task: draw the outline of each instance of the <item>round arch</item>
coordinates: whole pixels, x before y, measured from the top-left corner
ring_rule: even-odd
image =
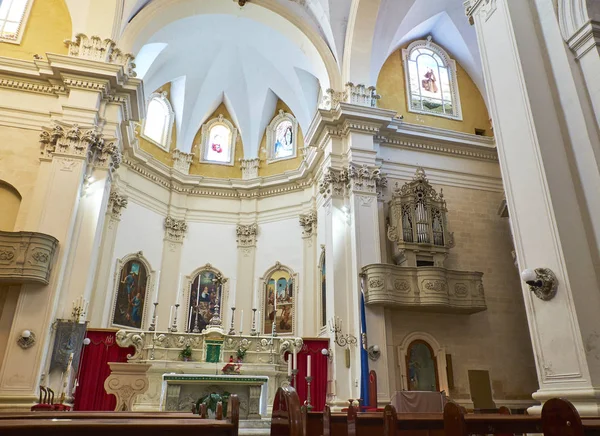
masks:
[[[424,332],[412,332],[405,337],[398,348],[398,362],[400,367],[401,379],[401,386],[403,390],[409,390],[408,379],[409,372],[407,365],[407,358],[410,348],[413,343],[424,343],[428,346],[432,353],[436,366],[438,385],[439,391],[445,391],[448,396],[449,392],[448,381],[446,370],[446,352],[445,347],[441,346],[437,340],[431,334]]]
[[[0,202],[3,206],[3,212],[0,216],[0,230],[7,231],[13,231],[16,223],[22,199],[20,192],[12,184],[0,179]]]
[[[218,0],[205,0],[200,3],[193,0],[173,0],[168,2],[153,2],[141,10],[127,26],[119,39],[119,46],[122,51],[127,52],[137,53],[153,34],[168,24],[193,15],[220,14],[226,14],[246,17],[273,28],[279,31],[306,51],[310,59],[319,70],[317,74],[323,89],[331,88],[341,89],[341,75],[334,56],[326,43],[317,32],[286,8],[273,0],[255,0],[241,9],[233,2]]]

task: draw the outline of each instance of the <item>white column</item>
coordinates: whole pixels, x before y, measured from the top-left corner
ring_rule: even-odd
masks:
[[[583,186],[595,179],[588,173],[582,174],[577,167],[581,165],[579,153],[587,153],[585,143],[583,150],[569,140],[563,128],[569,117],[560,106],[562,95],[557,89],[553,73],[548,67],[557,68],[556,58],[549,67],[548,57],[562,48],[542,40],[536,31],[547,17],[539,17],[530,3],[517,0],[486,0],[472,3],[468,11],[474,19],[482,60],[491,113],[493,117],[500,161],[520,269],[544,267],[551,269],[558,277],[558,292],[550,302],[539,299],[524,284],[523,292],[536,363],[540,389],[532,397],[541,401],[554,397],[569,398],[583,415],[597,415],[600,377],[600,362],[595,351],[600,345],[598,334],[600,323],[597,309],[600,305],[600,286],[596,271],[598,246],[591,221],[598,216],[589,216],[586,189],[597,188],[598,184]],[[539,413],[540,407],[530,410]]]
[[[83,179],[86,171],[89,144],[81,140],[83,132],[72,126],[62,125],[42,137],[45,153],[41,163],[43,183],[36,183],[35,189],[44,192],[34,194],[34,198],[43,198],[43,206],[36,227],[27,229],[52,235],[58,239],[59,243],[48,287],[34,284],[22,285],[10,332],[6,351],[0,370],[0,409],[15,410],[29,409],[36,399],[44,362],[49,349],[51,336],[51,325],[55,317],[59,293],[66,275],[67,260],[71,249],[72,235],[79,202]],[[23,349],[17,343],[22,330],[29,330],[35,334],[36,342],[31,348]],[[51,133],[55,134],[53,139]]]
[[[109,196],[108,206],[106,212],[102,235],[102,242],[100,246],[100,253],[98,258],[95,282],[90,300],[88,314],[87,318],[90,322],[90,326],[95,327],[105,327],[104,320],[104,314],[106,303],[106,293],[110,286],[111,281],[110,272],[114,261],[113,256],[119,222],[121,217],[122,209],[126,207],[128,202],[127,197],[121,194],[113,185],[112,190]]]
[[[298,327],[297,336],[310,337],[317,337],[319,333],[320,319],[320,315],[319,306],[317,302],[321,294],[319,281],[317,279],[318,258],[316,252],[317,214],[315,210],[311,210],[306,213],[300,215],[299,220],[303,230],[303,272],[301,280],[303,292],[296,294],[299,299],[298,303],[302,309],[302,313],[299,318],[303,322],[297,323]]]
[[[231,306],[235,304],[236,310],[236,319],[234,323],[235,333],[239,333],[241,311],[244,311],[244,320],[243,330],[245,334],[249,334],[251,329],[252,315],[252,310],[255,304],[257,309],[264,313],[264,309],[258,306],[260,302],[259,296],[263,289],[259,283],[254,290],[254,277],[257,238],[259,229],[256,223],[250,224],[238,224],[236,228],[237,238],[237,277],[235,293],[235,301],[232,299],[226,307],[228,311],[224,311],[225,317],[229,322],[226,327],[228,332],[231,321]],[[257,330],[260,330],[260,320],[256,319]],[[258,317],[258,310],[255,315]]]

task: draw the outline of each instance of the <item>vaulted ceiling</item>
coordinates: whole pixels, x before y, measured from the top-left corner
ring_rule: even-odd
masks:
[[[375,84],[383,63],[393,51],[413,40],[430,35],[464,67],[482,92],[484,87],[475,32],[466,19],[462,0],[251,0],[242,8],[234,0],[124,0],[121,23],[122,35],[136,55],[138,75],[143,78],[147,95],[164,84],[171,82],[171,97],[176,113],[177,145],[180,150],[190,151],[196,132],[220,103],[224,102],[240,131],[246,159],[257,156],[259,145],[279,97],[293,111],[302,130],[306,131],[317,108],[320,93],[331,87],[341,87],[344,62],[354,48],[349,45],[350,26],[371,28],[370,50],[359,49],[360,62],[368,67],[371,84]],[[375,6],[358,9],[360,1]],[[353,80],[351,71],[342,79]]]

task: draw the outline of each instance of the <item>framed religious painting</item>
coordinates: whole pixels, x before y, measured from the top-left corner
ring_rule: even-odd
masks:
[[[209,324],[212,318],[217,314],[223,321],[223,304],[228,302],[224,298],[226,294],[227,279],[225,279],[220,271],[208,264],[196,270],[188,277],[186,305],[186,331],[189,332],[201,333]]]
[[[114,326],[137,329],[142,329],[145,322],[145,318],[147,302],[150,295],[150,287],[152,274],[150,266],[147,260],[143,256],[141,252],[129,255],[117,261],[114,288],[114,297],[111,324]]]
[[[297,291],[298,275],[289,268],[277,262],[275,266],[268,270],[260,281],[262,284],[262,313],[261,318],[263,334],[270,335],[275,331],[277,335],[294,335],[296,324],[296,297]]]

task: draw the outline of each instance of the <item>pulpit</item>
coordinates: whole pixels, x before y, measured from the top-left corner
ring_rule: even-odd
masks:
[[[160,402],[162,411],[186,411],[191,410],[191,405],[196,403],[201,398],[211,393],[224,394],[222,393],[236,394],[240,402],[240,419],[261,419],[261,415],[266,416],[267,412],[267,384],[270,377],[264,376],[226,375],[175,374],[164,374]]]

